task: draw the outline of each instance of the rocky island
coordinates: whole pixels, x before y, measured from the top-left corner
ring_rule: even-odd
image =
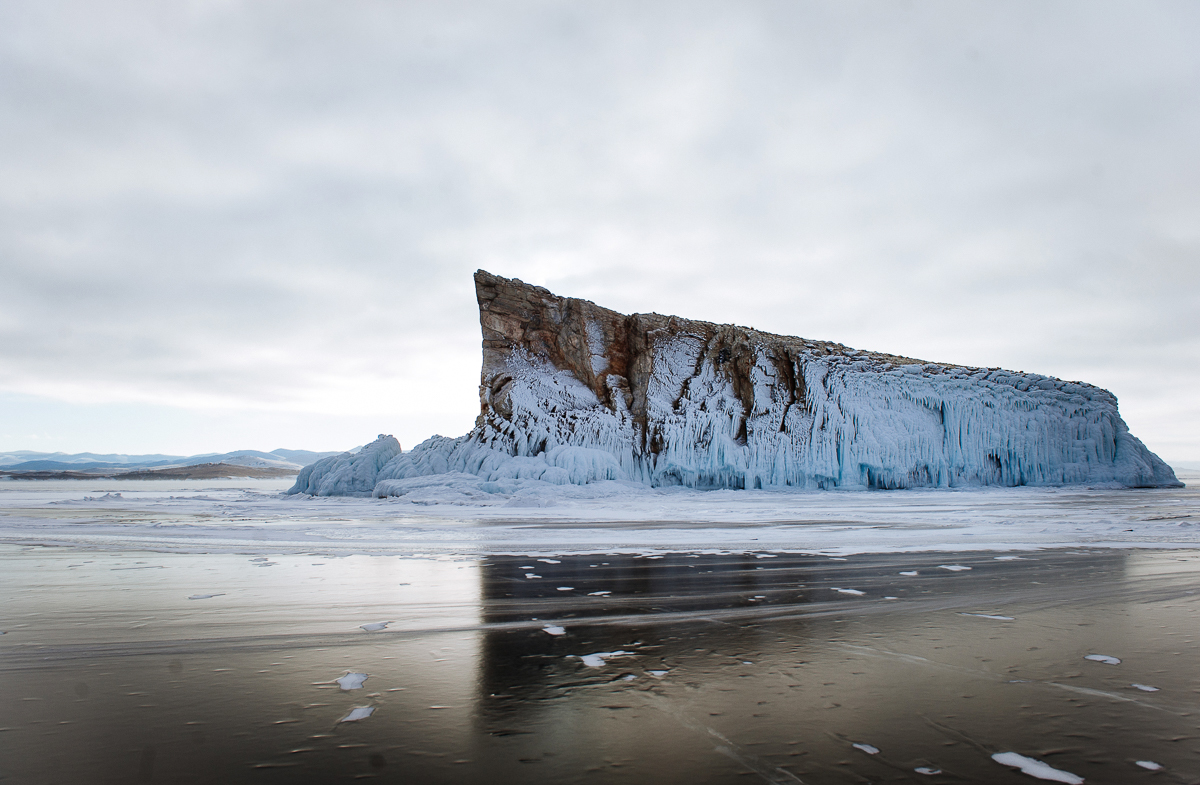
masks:
[[[302,470],[291,492],[318,495],[402,495],[417,484],[442,475],[468,479],[485,491],[521,480],[576,485],[608,480],[704,488],[891,489],[925,487],[1051,485],[1083,484],[1136,487],[1179,486],[1171,469],[1128,431],[1112,394],[1095,386],[1036,374],[944,364],[849,348],[844,345],[650,313],[627,315],[481,270],[474,274],[483,340],[480,411],[473,430],[458,438],[435,436],[406,452],[388,435],[355,453],[328,457]]]

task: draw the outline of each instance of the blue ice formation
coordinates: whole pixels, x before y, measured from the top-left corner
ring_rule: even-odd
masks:
[[[403,496],[419,477],[472,475],[486,484],[529,479],[560,485],[622,480],[656,486],[679,485],[696,488],[892,489],[922,487],[1073,485],[1148,487],[1179,485],[1171,469],[1128,431],[1111,393],[1088,384],[996,369],[949,366],[848,349],[843,346],[655,315],[622,316],[583,301],[558,298],[543,290],[483,273],[480,300],[485,343],[480,417],[471,432],[457,439],[435,436],[405,453],[393,437],[383,436],[359,452],[326,458],[304,469],[290,492],[318,495]]]

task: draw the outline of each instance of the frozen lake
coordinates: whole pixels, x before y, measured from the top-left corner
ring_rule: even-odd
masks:
[[[509,498],[453,506],[363,499],[280,499],[281,483],[9,483],[0,489],[0,782],[337,782],[369,777],[398,782],[1033,782],[1032,774],[1063,782],[1196,781],[1200,776],[1200,541],[1200,498],[1190,488],[1148,491],[1046,490],[793,494],[612,493],[534,506]]]

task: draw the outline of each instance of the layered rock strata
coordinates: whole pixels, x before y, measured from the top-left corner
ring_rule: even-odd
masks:
[[[1129,433],[1112,394],[1090,385],[1034,374],[939,364],[749,329],[652,314],[622,315],[585,300],[560,297],[542,288],[478,271],[475,278],[483,340],[480,414],[472,431],[456,440],[437,436],[404,453],[394,439],[382,437],[361,455],[328,458],[302,471],[293,493],[385,495],[406,492],[416,477],[463,472],[486,482],[529,480],[578,484],[615,479],[699,488],[885,488],[1094,484],[1140,487],[1178,484],[1170,468]]]

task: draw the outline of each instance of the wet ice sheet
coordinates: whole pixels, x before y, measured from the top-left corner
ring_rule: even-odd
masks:
[[[161,554],[159,571],[114,571],[145,556],[94,552],[85,566],[63,549],[0,547],[0,629],[0,739],[13,781],[45,781],[49,760],[61,760],[57,781],[243,781],[278,767],[289,782],[340,782],[371,774],[424,782],[568,781],[586,770],[589,782],[676,781],[704,783],[902,781],[939,768],[965,781],[1019,782],[1024,775],[990,758],[1005,751],[1092,782],[1124,782],[1149,774],[1139,761],[1186,773],[1197,755],[1194,668],[1200,597],[1200,552],[1036,552],[1021,561],[996,562],[989,553],[826,557],[688,554],[557,556],[541,582],[520,579],[524,557],[447,558],[347,557],[314,568],[311,556],[278,556],[273,570],[256,570],[247,556]],[[184,587],[220,586],[221,601],[191,602]],[[337,674],[371,676],[354,691],[341,691]],[[1093,652],[1122,659],[1119,668],[1081,659]],[[1012,622],[967,617],[1002,608]],[[381,619],[395,621],[370,634],[357,627]],[[865,596],[844,596],[830,589],[859,586]],[[973,567],[960,573],[937,570],[943,562]]]
[[[485,500],[470,504],[419,504],[399,499],[281,497],[287,482],[244,481],[217,483],[125,482],[107,481],[0,482],[0,543],[67,543],[76,547],[252,553],[272,556],[281,553],[522,553],[552,557],[557,554],[689,550],[852,553],[910,550],[967,551],[985,549],[1022,550],[1064,546],[1159,547],[1200,545],[1200,496],[1195,489],[1091,490],[1084,488],[1013,488],[855,492],[696,491],[622,486],[612,483],[567,488],[553,506],[518,510]],[[946,562],[928,568],[957,566]]]

